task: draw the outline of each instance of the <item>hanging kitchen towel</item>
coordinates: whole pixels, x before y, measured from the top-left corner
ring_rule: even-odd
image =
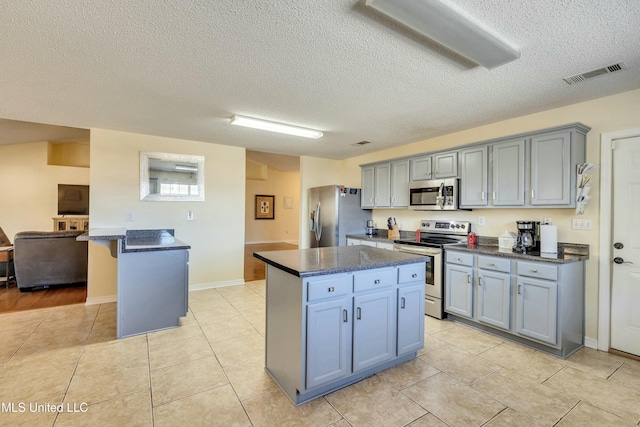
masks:
[[[540,225],[540,247],[542,253],[557,253],[557,226],[553,225]]]

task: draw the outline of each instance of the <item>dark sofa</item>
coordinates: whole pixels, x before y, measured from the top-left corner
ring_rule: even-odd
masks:
[[[88,241],[77,241],[76,237],[83,231],[53,231],[49,232],[35,231],[27,231],[16,234],[14,240],[14,260],[15,276],[18,288],[22,291],[47,288],[51,286],[86,283],[87,279],[88,251]]]

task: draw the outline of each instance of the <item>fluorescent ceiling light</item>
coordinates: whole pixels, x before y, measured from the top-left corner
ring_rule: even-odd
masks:
[[[323,136],[323,132],[316,130],[299,127],[285,124],[237,115],[234,115],[231,119],[231,124],[274,132],[316,139]]]
[[[520,51],[506,43],[490,31],[448,5],[442,0],[366,0],[366,5],[369,6],[470,60],[489,69],[494,68],[520,58]]]
[[[184,171],[197,172],[199,168],[192,166],[175,165],[175,170]]]

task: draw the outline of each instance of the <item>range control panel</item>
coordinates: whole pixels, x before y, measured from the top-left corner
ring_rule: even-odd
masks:
[[[426,232],[448,234],[467,235],[470,231],[470,222],[460,221],[438,220],[420,220],[420,232]]]

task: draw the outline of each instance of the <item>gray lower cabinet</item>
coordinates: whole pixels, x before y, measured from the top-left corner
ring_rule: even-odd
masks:
[[[474,274],[473,267],[473,255],[453,252],[446,252],[445,279],[445,311],[454,314],[467,318],[472,319],[474,315],[473,310],[474,291],[473,280]]]
[[[356,272],[300,278],[267,264],[266,333],[266,369],[295,405],[300,404],[413,358],[424,345],[424,292],[425,270],[424,263],[418,263]]]
[[[480,256],[477,260],[477,300],[476,315],[477,321],[483,323],[505,330],[510,330],[511,324],[510,316],[511,310],[511,287],[512,277],[510,273],[510,261],[492,257],[486,257]]]
[[[445,310],[452,319],[467,323],[496,334],[564,358],[569,356],[583,345],[584,333],[584,261],[561,264],[525,261],[509,258],[474,255],[464,252],[446,251],[445,286]],[[469,286],[467,276],[472,278],[474,273],[478,276],[475,285]],[[467,303],[469,298],[475,301],[471,304]]]
[[[414,321],[424,317],[424,291],[425,286],[421,284],[399,287],[397,301],[398,322],[397,333],[397,356],[401,356],[418,350],[424,347],[424,322],[418,322]]]
[[[307,305],[307,318],[306,381],[307,387],[311,388],[348,375],[351,371],[351,356],[352,350],[351,345],[352,329],[349,314],[351,310],[351,298],[346,297]]]
[[[163,251],[118,252],[117,322],[117,337],[120,338],[178,326],[180,317],[184,317],[188,310],[188,250],[161,250]]]

